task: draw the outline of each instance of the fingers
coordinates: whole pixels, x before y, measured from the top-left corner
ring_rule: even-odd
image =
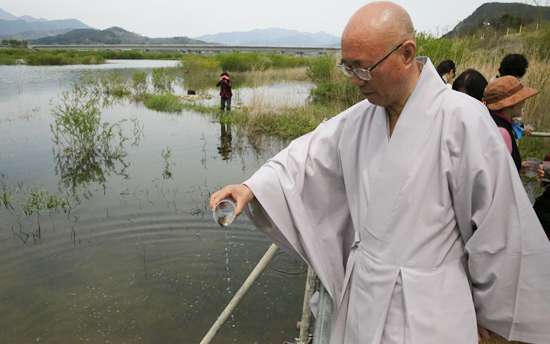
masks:
[[[486,329],[485,328],[478,325],[478,341],[480,341],[484,339],[490,339],[491,337],[491,333]]]
[[[218,203],[222,200],[230,196],[231,196],[231,192],[228,189],[229,186],[228,186],[224,188],[223,189],[216,192],[211,195],[210,204],[211,209],[213,209],[217,203]]]
[[[242,212],[244,208],[244,206],[249,202],[239,201],[241,202],[237,202],[236,211],[236,216],[239,216]]]
[[[226,198],[231,197],[237,202],[236,211],[237,216],[241,214],[244,208],[244,206],[254,198],[254,195],[250,189],[246,185],[242,184],[236,185],[229,185],[218,191],[212,194],[210,201],[210,206],[212,210],[218,202]]]
[[[239,216],[242,212],[244,208],[244,206],[254,198],[254,195],[248,186],[242,184],[236,186],[236,191],[238,191],[237,199],[235,199],[237,202],[236,212],[236,216]]]

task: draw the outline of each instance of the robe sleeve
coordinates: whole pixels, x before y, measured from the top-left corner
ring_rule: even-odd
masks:
[[[468,255],[468,267],[478,324],[508,339],[531,343],[550,343],[550,244],[531,205],[509,153],[498,131],[481,123],[477,123],[482,129],[473,135],[464,135],[458,149],[454,151],[453,171],[450,186],[452,191],[456,217]]]
[[[314,269],[334,300],[340,300],[341,291],[346,262],[353,239],[354,233],[345,191],[338,148],[338,142],[346,118],[340,115],[322,124],[314,131],[297,139],[263,166],[248,180],[244,182],[254,193],[256,201],[250,202],[244,210],[257,228],[288,253],[307,262]]]

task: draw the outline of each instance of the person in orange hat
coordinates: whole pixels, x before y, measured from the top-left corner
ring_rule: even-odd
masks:
[[[522,85],[517,77],[510,76],[504,76],[490,82],[485,89],[483,100],[489,110],[491,115],[498,127],[511,154],[519,173],[525,174],[526,163],[522,164],[520,153],[516,141],[517,138],[516,131],[521,132],[521,127],[512,120],[512,118],[521,116],[524,103],[529,98],[539,94],[538,90],[528,87]],[[539,175],[543,176],[542,166],[539,170]]]

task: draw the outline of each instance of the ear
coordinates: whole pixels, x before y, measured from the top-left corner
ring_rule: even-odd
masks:
[[[416,53],[417,47],[415,42],[410,40],[408,40],[404,42],[402,47],[403,51],[403,56],[405,64],[414,64],[415,60]]]

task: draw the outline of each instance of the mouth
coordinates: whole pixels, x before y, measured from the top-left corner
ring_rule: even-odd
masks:
[[[366,97],[370,96],[370,95],[374,94],[374,92],[370,92],[362,90],[359,91]]]

